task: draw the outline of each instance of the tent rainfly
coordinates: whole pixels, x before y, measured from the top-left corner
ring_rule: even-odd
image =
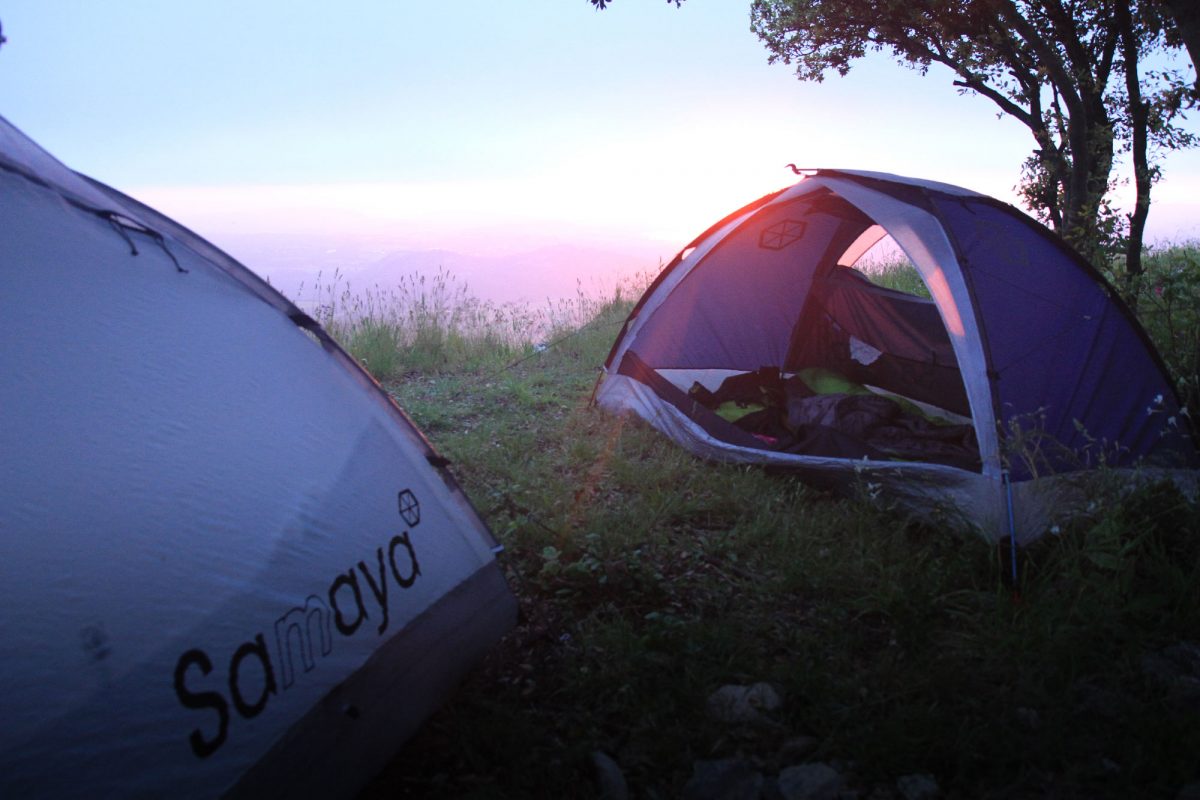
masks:
[[[5,344],[0,353],[0,570],[7,599],[0,621],[6,655],[0,662],[0,795],[7,797],[351,797],[371,779],[470,667],[515,622],[515,604],[495,560],[496,543],[427,441],[381,388],[307,315],[232,258],[156,211],[65,167],[0,117],[0,326]]]
[[[1157,352],[1132,314],[1098,273],[1046,228],[1007,204],[955,186],[870,172],[814,170],[799,182],[736,211],[699,236],[666,267],[636,305],[612,348],[595,398],[603,409],[637,414],[691,451],[713,459],[780,466],[827,485],[870,485],[917,511],[956,513],[992,539],[1032,540],[1087,491],[1082,485],[1099,465],[1125,477],[1167,475],[1194,492],[1199,459],[1190,421]],[[852,266],[888,234],[914,265],[928,291],[928,298],[883,288]]]

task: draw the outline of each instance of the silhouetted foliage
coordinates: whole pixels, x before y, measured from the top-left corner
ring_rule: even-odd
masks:
[[[1171,44],[1184,46],[1188,51],[1196,76],[1192,93],[1194,101],[1200,102],[1200,4],[1192,0],[1159,0],[1168,22],[1167,29],[1168,40]]]

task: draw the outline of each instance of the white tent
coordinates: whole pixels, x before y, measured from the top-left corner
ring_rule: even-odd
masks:
[[[0,614],[0,795],[7,797],[351,796],[378,771],[477,659],[515,622],[515,604],[494,558],[496,543],[430,446],[384,391],[304,313],[227,255],[152,209],[67,169],[0,117],[0,376],[0,566],[6,603]]]

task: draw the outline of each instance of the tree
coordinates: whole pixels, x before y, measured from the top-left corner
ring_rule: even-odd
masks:
[[[981,95],[1028,128],[1036,147],[1025,163],[1019,190],[1026,205],[1093,261],[1101,261],[1124,232],[1127,271],[1139,273],[1142,236],[1153,184],[1160,175],[1153,156],[1162,150],[1195,145],[1195,138],[1175,124],[1191,99],[1191,89],[1173,69],[1146,70],[1141,66],[1150,55],[1180,49],[1182,26],[1164,13],[1170,0],[752,0],[751,26],[770,51],[772,60],[794,65],[799,78],[819,81],[831,71],[845,76],[854,60],[871,51],[886,51],[924,74],[935,63],[951,69],[960,92]],[[1127,152],[1132,156],[1137,197],[1134,209],[1123,222],[1108,204],[1115,156]]]

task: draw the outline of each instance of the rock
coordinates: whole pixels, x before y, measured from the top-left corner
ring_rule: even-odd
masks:
[[[1121,718],[1130,705],[1129,699],[1120,692],[1104,686],[1098,678],[1091,676],[1086,676],[1075,681],[1071,688],[1075,711],[1082,715],[1089,715],[1106,720],[1115,720]]]
[[[594,751],[591,756],[596,775],[599,800],[628,800],[629,795],[628,786],[621,769],[614,759],[602,751]]]
[[[780,796],[785,800],[833,800],[839,796],[845,786],[845,779],[832,767],[819,761],[786,768],[780,772],[777,783]]]
[[[748,761],[734,758],[709,761],[696,761],[693,765],[693,774],[682,791],[684,800],[759,800],[763,788],[764,778]]]
[[[801,735],[788,738],[781,746],[779,750],[779,760],[784,763],[795,763],[811,753],[818,747],[819,742],[814,736]]]
[[[730,685],[721,687],[708,698],[707,710],[711,718],[728,723],[773,726],[777,724],[767,715],[781,707],[782,701],[777,691],[769,684],[760,682],[750,686]]]
[[[1016,718],[1020,725],[1025,729],[1031,731],[1038,730],[1041,726],[1040,716],[1036,710],[1028,707],[1018,707],[1015,711]]]
[[[910,774],[897,779],[896,788],[902,800],[932,800],[940,795],[940,788],[933,776],[926,774]]]
[[[1200,781],[1195,781],[1182,787],[1176,796],[1174,800],[1200,800]]]
[[[1192,642],[1181,642],[1165,648],[1157,653],[1143,657],[1141,666],[1144,673],[1154,682],[1167,692],[1170,699],[1189,710],[1200,710],[1200,643]]]

